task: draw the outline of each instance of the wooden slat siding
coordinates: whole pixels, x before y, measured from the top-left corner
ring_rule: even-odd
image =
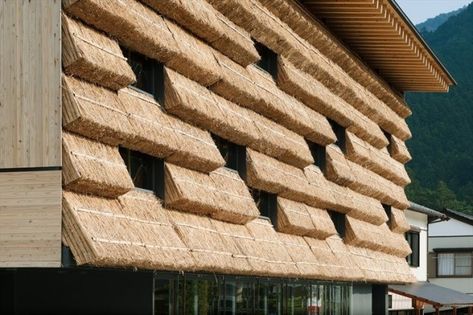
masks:
[[[11,172],[0,173],[0,267],[59,267],[61,263],[61,214],[62,204],[61,170],[51,171]]]
[[[0,141],[2,147],[0,154],[0,168],[56,166],[61,165],[61,94],[60,87],[61,61],[61,46],[60,41],[61,35],[60,18],[61,0],[35,1],[17,1],[1,0],[0,5]]]

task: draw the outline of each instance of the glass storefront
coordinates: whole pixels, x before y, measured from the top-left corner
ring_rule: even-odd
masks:
[[[207,275],[189,274],[163,275],[156,273],[154,283],[154,315],[188,314],[195,315],[211,314],[226,315],[280,315],[284,314],[293,315],[349,315],[352,291],[352,285],[348,283],[297,281],[288,279]]]

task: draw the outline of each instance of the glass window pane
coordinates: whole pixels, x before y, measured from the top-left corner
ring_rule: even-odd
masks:
[[[450,276],[454,275],[454,254],[452,253],[439,253],[437,257],[438,259],[438,275],[441,276]]]
[[[155,279],[154,300],[154,305],[155,315],[167,315],[172,313],[172,296],[173,298],[172,287],[173,281],[168,279]]]
[[[192,315],[217,314],[217,303],[218,299],[217,284],[214,280],[206,279],[196,278],[198,279],[189,279],[185,281],[184,300],[185,313]]]
[[[301,315],[308,314],[309,307],[310,301],[310,287],[306,284],[289,284],[287,288],[288,292],[288,309],[287,313],[291,315]]]
[[[260,315],[278,315],[282,314],[281,307],[282,307],[281,302],[282,302],[281,295],[282,291],[282,287],[280,283],[276,283],[263,281],[258,283],[257,287],[256,292],[255,314]]]
[[[458,276],[467,275],[471,275],[472,273],[472,260],[471,253],[456,253],[455,256],[455,275],[460,275]]]

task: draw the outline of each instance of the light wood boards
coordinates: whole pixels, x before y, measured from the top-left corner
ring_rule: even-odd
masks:
[[[60,41],[61,33],[60,20],[61,0],[50,0],[46,1],[0,1],[0,142],[2,146],[0,153],[0,168],[59,166],[61,162],[61,87],[60,83],[61,71],[61,45]]]
[[[61,170],[51,171],[17,172],[0,172],[0,267],[59,267],[61,263],[61,215],[62,203]]]

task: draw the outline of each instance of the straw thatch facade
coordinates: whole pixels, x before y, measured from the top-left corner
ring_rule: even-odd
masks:
[[[413,281],[404,258],[410,251],[403,235],[407,228],[403,210],[409,205],[403,189],[410,181],[403,164],[411,158],[403,142],[412,136],[404,119],[410,112],[402,100],[370,73],[345,49],[325,35],[326,30],[306,18],[290,1],[236,0],[161,1],[153,0],[63,0],[63,189],[63,238],[79,264],[164,270],[201,271],[235,274],[351,281],[394,282],[403,283]],[[149,191],[142,191],[122,151],[137,152],[137,158],[152,161],[155,186]],[[159,97],[128,86],[140,84],[141,76],[131,58],[130,50],[159,65],[153,81]],[[262,45],[274,54],[272,69],[260,64],[267,56],[258,46]],[[263,213],[262,201],[253,197],[256,191],[269,196],[269,214]],[[315,46],[305,27],[331,44]],[[233,148],[243,148],[245,154],[236,162],[228,162]],[[229,169],[231,163],[238,165],[235,171]],[[335,222],[337,214],[342,216],[342,222]]]

